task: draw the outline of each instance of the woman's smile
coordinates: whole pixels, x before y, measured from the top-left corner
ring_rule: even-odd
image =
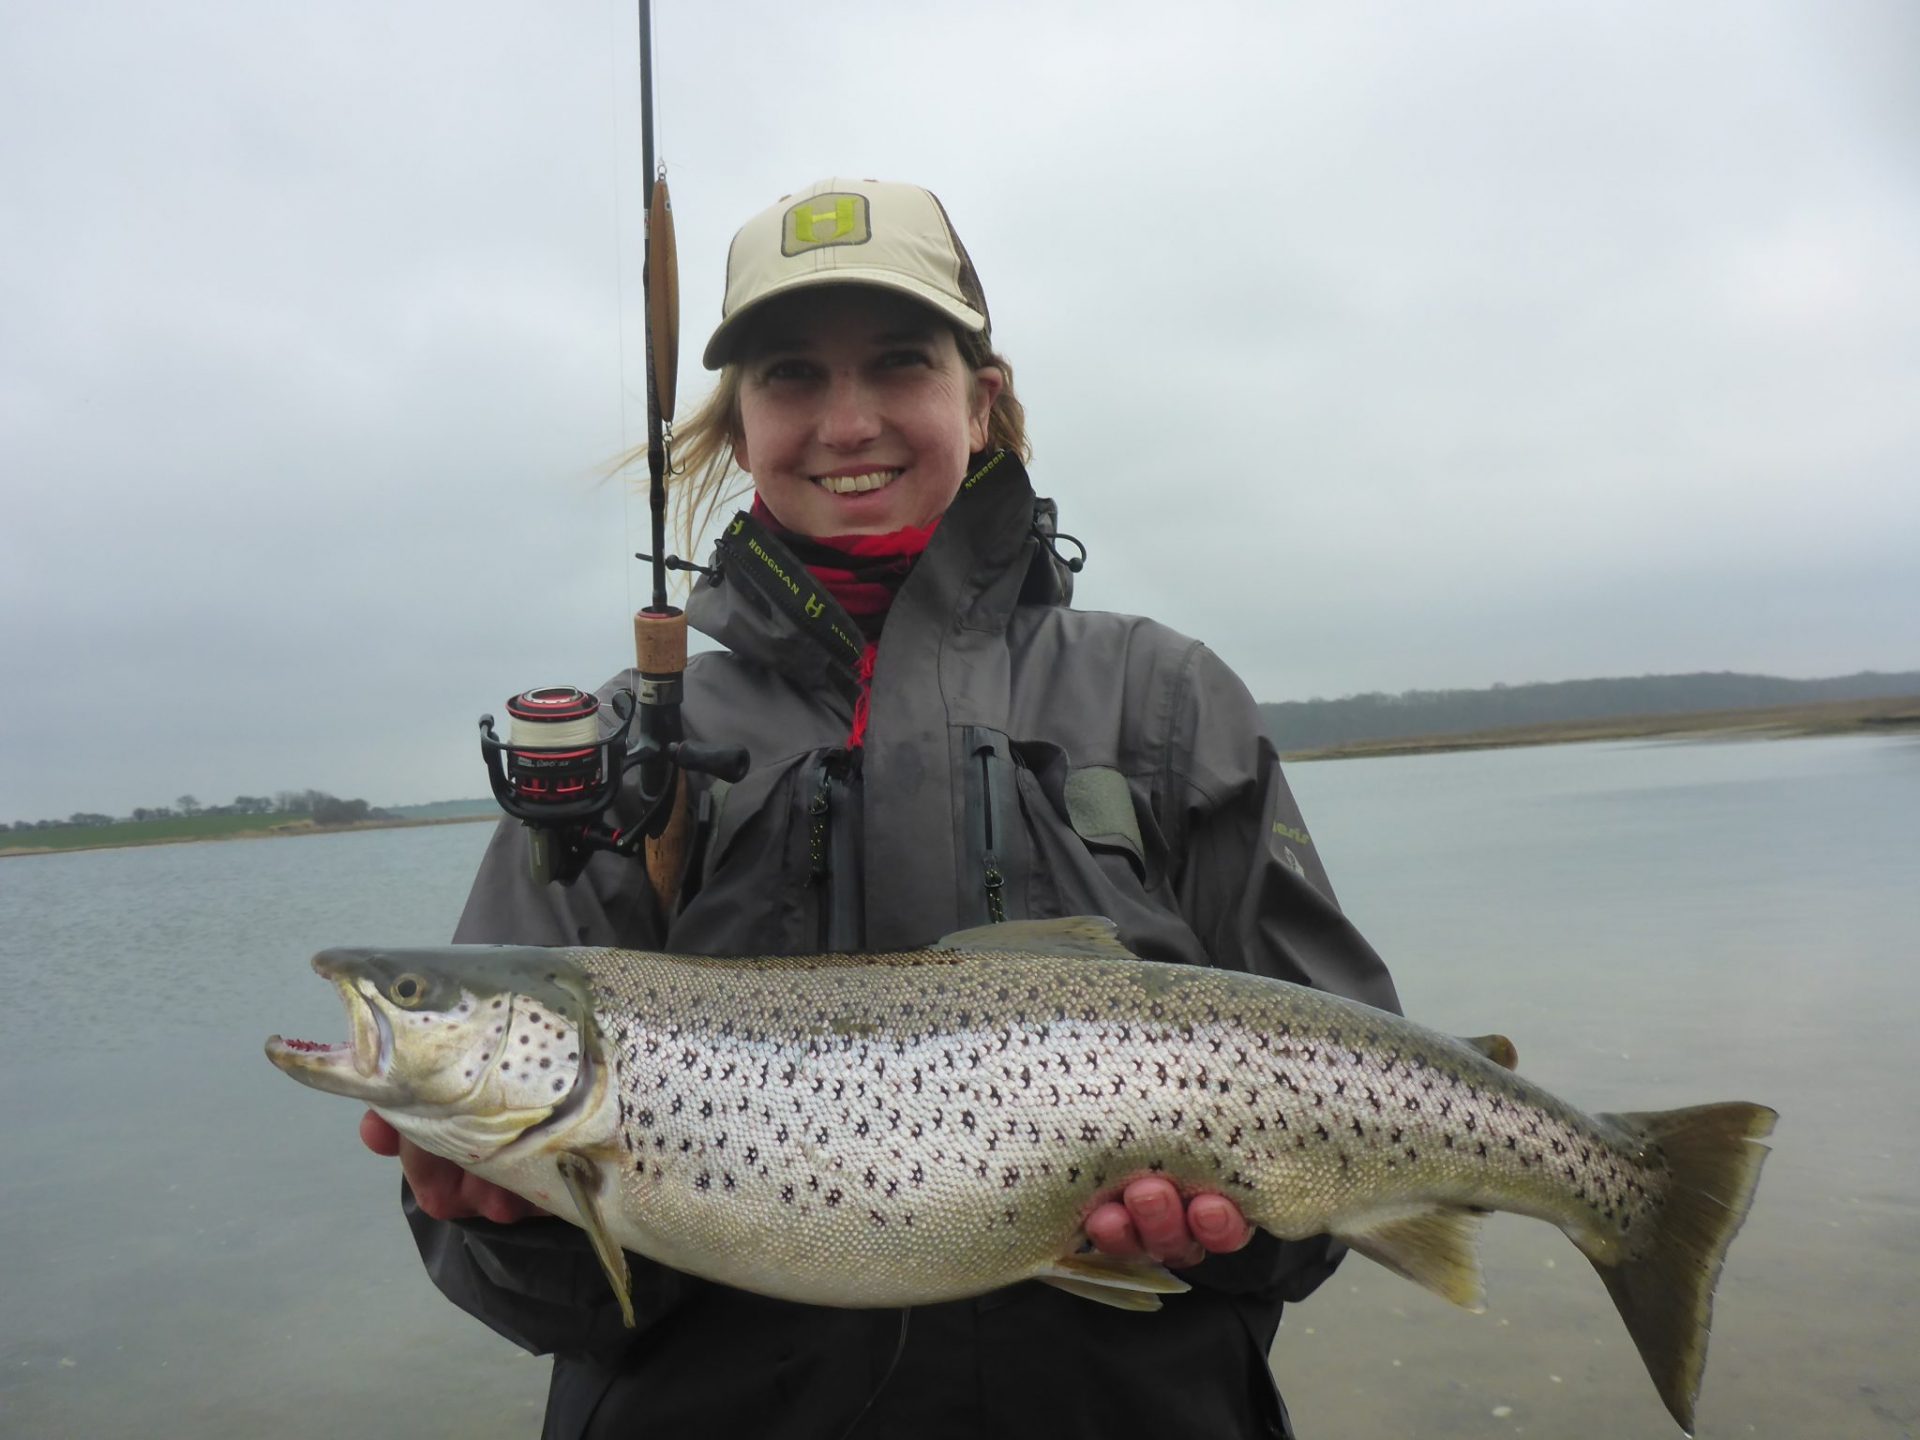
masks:
[[[965,475],[970,455],[986,445],[988,412],[1003,380],[997,368],[966,369],[952,330],[923,306],[893,293],[857,285],[813,288],[767,306],[744,339],[735,458],[776,520],[792,532],[818,537],[886,533],[927,524],[945,512]]]
[[[852,470],[814,477],[815,483],[832,493],[841,496],[877,491],[891,484],[903,471],[897,467],[880,469]]]

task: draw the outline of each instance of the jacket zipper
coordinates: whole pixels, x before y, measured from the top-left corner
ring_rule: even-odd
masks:
[[[1007,857],[1012,836],[1007,832],[1012,801],[1008,791],[1011,780],[1011,753],[1004,736],[988,728],[969,726],[962,737],[967,748],[967,826],[966,863],[980,884],[979,902],[989,923],[1000,923],[1007,918]]]
[[[817,892],[818,941],[821,951],[829,949],[830,916],[832,905],[829,854],[831,811],[831,780],[828,766],[823,761],[818,764],[818,779],[808,804],[809,826],[809,880]]]
[[[850,759],[841,751],[822,756],[815,762],[817,769],[806,787],[808,878],[815,893],[818,919],[817,944],[823,953],[854,953],[863,945],[860,821],[855,790],[857,753]]]
[[[990,922],[998,924],[1006,919],[1002,891],[1004,877],[1001,870],[1001,860],[996,844],[996,800],[992,768],[995,756],[991,750],[980,753],[981,781],[985,803],[983,807],[984,848],[982,858],[985,898]]]

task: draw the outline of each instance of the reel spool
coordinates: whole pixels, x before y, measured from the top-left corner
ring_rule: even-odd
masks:
[[[596,816],[610,805],[618,791],[633,708],[632,698],[621,692],[614,697],[613,708],[622,721],[616,731],[603,739],[600,735],[600,702],[596,696],[571,685],[534,688],[508,699],[509,739],[500,742],[491,715],[481,717],[481,747],[496,800],[507,813],[536,824]]]
[[[608,772],[599,743],[598,697],[570,685],[529,690],[508,700],[509,734],[506,749],[507,783],[517,798],[531,805],[564,805],[595,793]]]
[[[737,782],[747,771],[748,753],[740,747],[701,745],[656,736],[644,720],[638,742],[628,743],[640,706],[630,690],[614,690],[607,705],[620,722],[610,734],[601,736],[601,701],[592,693],[570,686],[551,686],[525,691],[508,699],[509,738],[500,740],[491,714],[479,718],[480,744],[494,797],[502,810],[530,827],[530,867],[537,883],[569,882],[579,874],[592,850],[604,850],[632,858],[648,836],[657,836],[667,823],[678,770],[694,770]],[[637,820],[620,829],[601,821],[619,795],[626,771],[641,768]],[[649,768],[662,772],[655,785],[646,783]]]

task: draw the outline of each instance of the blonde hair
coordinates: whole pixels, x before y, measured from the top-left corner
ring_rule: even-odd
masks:
[[[752,479],[735,464],[734,445],[740,430],[739,396],[742,370],[738,361],[723,365],[714,387],[692,411],[673,426],[672,469],[667,481],[669,503],[674,515],[679,548],[690,557],[699,536],[709,527],[718,513],[751,492]],[[1011,363],[993,351],[987,334],[954,329],[962,366],[972,386],[976,371],[989,367],[999,369],[1003,382],[989,413],[987,448],[1009,450],[1025,463],[1032,458],[1023,406],[1015,393]],[[644,445],[622,457],[615,468],[621,471],[637,463],[644,469],[646,450]]]

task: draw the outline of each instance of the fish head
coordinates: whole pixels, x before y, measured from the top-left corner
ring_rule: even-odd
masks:
[[[313,959],[314,970],[337,987],[348,1013],[350,1040],[332,1044],[271,1036],[265,1053],[276,1066],[305,1085],[365,1102],[415,1143],[464,1165],[487,1159],[536,1128],[555,1126],[587,1107],[602,1080],[587,977],[563,950],[511,946],[454,946],[431,949],[332,949]]]

